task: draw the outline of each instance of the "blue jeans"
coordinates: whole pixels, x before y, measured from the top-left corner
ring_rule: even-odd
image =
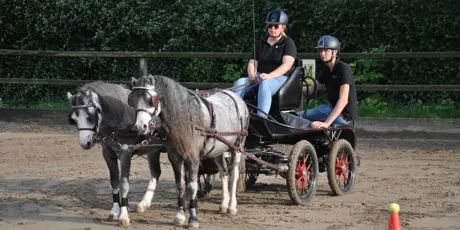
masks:
[[[276,77],[271,79],[267,79],[265,80],[259,79],[258,90],[257,103],[258,103],[257,107],[263,111],[268,114],[269,113],[272,101],[272,97],[281,87],[286,81],[288,77],[283,75],[283,76]],[[248,86],[237,88],[234,92],[242,98],[249,93],[253,93],[255,89],[254,85],[248,85]],[[234,84],[234,86],[238,86],[246,84],[251,81],[249,77],[242,77],[237,80]],[[257,111],[257,114],[264,118],[268,117],[260,111]]]
[[[304,111],[302,111],[298,112],[299,116],[300,116],[310,121],[325,121],[331,113],[333,109],[330,104],[322,104],[314,108],[307,110],[306,115]],[[339,115],[334,121],[332,124],[336,124],[347,125],[352,121],[347,121],[341,116],[343,115]]]

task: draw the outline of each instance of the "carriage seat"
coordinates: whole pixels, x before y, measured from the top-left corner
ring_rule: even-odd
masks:
[[[294,63],[294,67],[287,80],[281,87],[272,97],[272,103],[271,107],[270,112],[274,111],[278,111],[289,110],[298,108],[301,104],[302,88],[302,78],[305,73],[305,71],[302,66],[302,62],[300,59],[296,58]],[[254,94],[249,95],[245,96],[244,100],[254,105],[257,105],[257,96],[258,88],[256,88]]]
[[[271,111],[278,111],[295,109],[299,108],[301,104],[302,90],[302,78],[305,74],[305,70],[302,66],[302,62],[300,59],[296,58],[294,62],[294,69],[288,77],[287,81],[283,85],[278,91],[272,98],[272,102]]]

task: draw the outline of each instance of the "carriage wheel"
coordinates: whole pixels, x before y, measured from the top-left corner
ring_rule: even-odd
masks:
[[[327,171],[329,185],[332,190],[334,194],[338,196],[350,193],[352,190],[355,182],[356,168],[356,158],[355,153],[351,145],[346,139],[340,139],[333,144],[329,155],[329,159]]]
[[[316,180],[319,173],[318,160],[315,149],[311,143],[305,140],[297,142],[291,151],[289,162],[289,166],[288,173],[286,179],[287,181],[288,193],[292,202],[297,205],[307,205],[311,200],[313,198],[316,191]]]

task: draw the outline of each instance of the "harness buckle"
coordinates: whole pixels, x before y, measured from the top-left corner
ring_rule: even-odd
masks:
[[[145,146],[150,142],[146,139],[144,140],[140,143],[140,146]]]

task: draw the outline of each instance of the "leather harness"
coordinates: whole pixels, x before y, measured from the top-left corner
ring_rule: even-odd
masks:
[[[212,147],[206,154],[206,155],[213,151],[215,147],[216,139],[218,139],[233,148],[235,146],[222,137],[224,136],[233,136],[237,135],[239,145],[241,142],[241,138],[248,135],[248,131],[244,128],[243,120],[241,116],[237,106],[236,106],[236,110],[237,114],[240,119],[240,124],[241,130],[232,132],[220,132],[216,130],[216,116],[214,111],[214,107],[212,103],[201,95],[196,95],[195,93],[195,98],[200,100],[207,108],[209,112],[211,118],[210,127],[194,126],[197,130],[201,131],[201,136],[208,136],[208,141],[210,138],[214,138],[214,142]],[[224,91],[220,92],[227,94],[234,101],[233,97]],[[239,147],[242,148],[242,146]],[[236,101],[235,104],[236,105]]]

